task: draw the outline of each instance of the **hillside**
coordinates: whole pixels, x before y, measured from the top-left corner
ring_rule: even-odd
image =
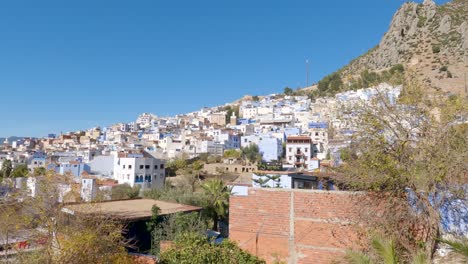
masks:
[[[388,73],[392,66],[400,64],[404,67],[405,71],[410,70],[416,73],[419,79],[429,87],[459,94],[465,94],[465,74],[468,74],[468,0],[454,0],[438,7],[432,0],[425,0],[423,3],[406,2],[394,15],[389,28],[378,45],[361,56],[353,60],[349,64],[333,74],[324,78],[326,85],[319,86],[322,90],[337,91],[346,89],[358,79],[362,78],[363,71],[367,70],[366,74],[378,74],[385,73],[385,79],[393,77]],[[376,76],[370,75],[371,79]]]

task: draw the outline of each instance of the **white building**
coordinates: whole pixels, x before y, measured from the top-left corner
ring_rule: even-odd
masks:
[[[311,170],[319,168],[319,161],[316,157],[317,150],[315,146],[312,142],[312,139],[308,136],[291,136],[287,138],[286,145],[286,161],[295,168],[307,170]]]
[[[157,159],[146,152],[142,154],[119,153],[115,159],[114,168],[114,176],[119,184],[128,184],[131,186],[139,186],[143,189],[160,188],[164,188],[165,178],[165,161],[161,159]]]

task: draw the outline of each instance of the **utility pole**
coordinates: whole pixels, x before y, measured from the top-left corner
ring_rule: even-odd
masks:
[[[306,87],[310,86],[309,85],[309,61],[310,60],[306,59]]]

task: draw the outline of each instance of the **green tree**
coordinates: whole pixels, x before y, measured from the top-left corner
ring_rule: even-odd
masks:
[[[35,169],[34,167],[33,174],[35,176],[41,176],[45,175],[47,171],[45,167],[36,167]]]
[[[218,221],[225,219],[228,215],[229,204],[229,200],[231,189],[220,179],[212,179],[205,182],[202,186],[205,198],[204,212],[212,219],[213,223],[213,229],[218,231]]]
[[[459,117],[466,114],[468,104],[464,103],[457,107],[451,106],[450,100],[446,96],[435,94],[427,95],[416,81],[407,82],[398,104],[392,104],[386,95],[380,92],[369,104],[357,106],[354,111],[359,114],[352,125],[356,128],[351,147],[351,155],[347,155],[346,163],[338,170],[342,172],[340,180],[350,189],[365,191],[374,199],[363,199],[358,202],[362,209],[361,214],[369,219],[361,219],[387,237],[399,237],[397,248],[402,249],[401,256],[414,254],[418,250],[420,245],[424,245],[424,253],[431,257],[436,244],[441,219],[439,209],[444,199],[452,199],[464,193],[460,188],[466,183],[466,160],[468,160],[468,125],[457,121]],[[382,211],[380,217],[375,217],[375,211],[370,212],[379,205]],[[413,232],[416,228],[421,231],[416,237]],[[412,208],[408,204],[408,199],[414,202]],[[438,109],[441,114],[434,114],[434,109]],[[432,200],[433,195],[441,199]]]
[[[284,94],[287,95],[293,95],[293,91],[294,93],[293,89],[292,89],[288,87],[284,88]]]
[[[225,239],[221,244],[217,245],[206,239],[206,237],[197,234],[189,233],[184,233],[175,240],[174,246],[161,254],[160,260],[162,264],[175,264],[184,263],[201,264],[210,263],[229,264],[234,263],[255,264],[266,263],[257,257],[246,252],[239,248],[235,243]]]
[[[235,149],[229,149],[225,151],[224,150],[223,156],[224,158],[228,158],[239,159],[241,156],[241,152]]]
[[[7,178],[11,176],[10,175],[12,171],[12,161],[7,159],[3,161],[1,169],[1,175],[3,178]]]
[[[133,189],[130,185],[126,184],[123,184],[112,187],[111,196],[112,200],[127,199],[132,199],[138,197],[140,191],[140,187],[138,186],[134,186]]]
[[[262,160],[262,156],[260,153],[260,151],[258,145],[254,144],[250,144],[250,145],[241,149],[241,153],[243,158],[251,162],[252,163],[257,163],[261,161]]]
[[[24,177],[28,176],[29,171],[28,170],[27,165],[23,164],[19,164],[21,165],[16,166],[12,171],[10,176],[14,178],[20,177]]]

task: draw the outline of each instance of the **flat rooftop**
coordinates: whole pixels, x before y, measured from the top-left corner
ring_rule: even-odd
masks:
[[[167,215],[182,212],[187,212],[198,211],[202,209],[201,207],[155,200],[149,199],[134,199],[130,200],[106,201],[103,202],[91,203],[74,204],[66,206],[61,210],[72,215],[78,214],[101,215],[108,217],[111,217],[123,220],[135,221],[142,220],[147,220],[151,218],[153,205],[160,207],[160,215]]]

